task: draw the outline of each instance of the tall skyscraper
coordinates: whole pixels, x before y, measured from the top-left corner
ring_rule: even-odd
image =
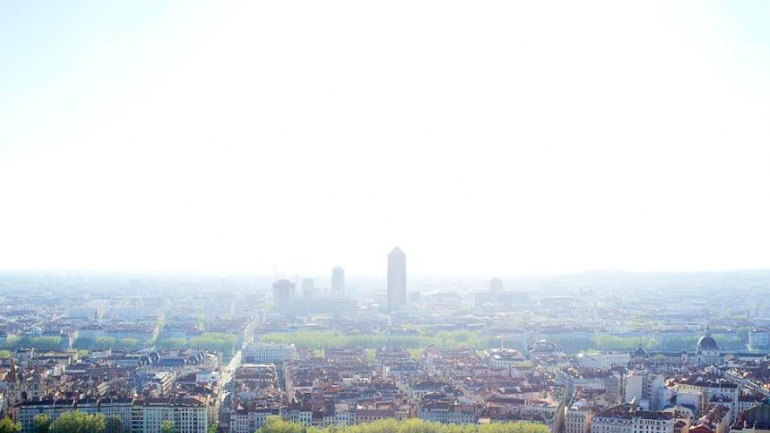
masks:
[[[332,271],[332,280],[331,282],[332,296],[339,295],[343,295],[345,292],[345,272],[342,267],[336,266]]]
[[[504,288],[504,284],[502,280],[499,278],[494,278],[490,280],[489,285],[489,290],[491,294],[498,294],[502,293]]]
[[[387,286],[388,308],[391,311],[398,309],[406,304],[406,256],[397,246],[388,254],[388,269]]]

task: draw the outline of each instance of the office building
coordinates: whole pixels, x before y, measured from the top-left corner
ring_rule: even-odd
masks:
[[[339,295],[343,295],[345,292],[345,272],[342,267],[336,266],[332,271],[332,277],[331,288],[332,296]]]
[[[397,247],[392,250],[388,256],[387,296],[388,308],[391,311],[401,308],[406,304],[406,257],[402,250]]]

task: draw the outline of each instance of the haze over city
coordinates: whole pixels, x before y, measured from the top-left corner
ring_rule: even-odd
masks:
[[[449,0],[180,1],[0,0],[0,433],[770,433],[770,201],[767,197],[770,132],[770,0],[523,1]]]
[[[0,268],[9,270],[168,272],[326,275],[333,266],[343,265],[351,275],[382,278],[386,254],[397,244],[410,254],[410,275],[443,276],[541,275],[590,271],[708,271],[770,268],[770,206],[766,196],[770,109],[768,2],[558,2],[558,8],[545,2],[190,2],[178,3],[2,2],[0,17]]]

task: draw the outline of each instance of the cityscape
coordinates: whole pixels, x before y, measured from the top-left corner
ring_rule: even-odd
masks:
[[[305,277],[243,280],[112,275],[7,274],[0,279],[2,408],[24,433],[32,433],[72,412],[103,415],[117,431],[201,433],[214,429],[223,433],[251,433],[281,420],[307,428],[343,428],[393,420],[438,423],[442,425],[523,425],[542,433],[722,433],[767,430],[770,390],[770,303],[765,295],[770,287],[770,273],[744,272],[712,274],[611,275],[534,280],[459,282],[446,289],[410,286],[406,253],[396,246],[386,257],[382,282],[355,281],[342,266],[333,267],[326,278]],[[658,289],[638,292],[640,286]]]
[[[0,433],[770,433],[770,0],[0,0]]]

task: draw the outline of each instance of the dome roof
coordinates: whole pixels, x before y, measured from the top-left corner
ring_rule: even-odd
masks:
[[[637,347],[637,349],[633,352],[633,356],[636,357],[646,357],[646,352],[642,347],[641,345]]]
[[[705,335],[698,340],[697,346],[697,350],[701,351],[703,350],[718,351],[719,349],[717,344],[715,340],[709,335]]]
[[[710,328],[707,324],[704,336],[699,339],[697,345],[697,350],[700,351],[706,350],[709,351],[718,351],[719,349],[717,344],[715,340],[711,337]]]

